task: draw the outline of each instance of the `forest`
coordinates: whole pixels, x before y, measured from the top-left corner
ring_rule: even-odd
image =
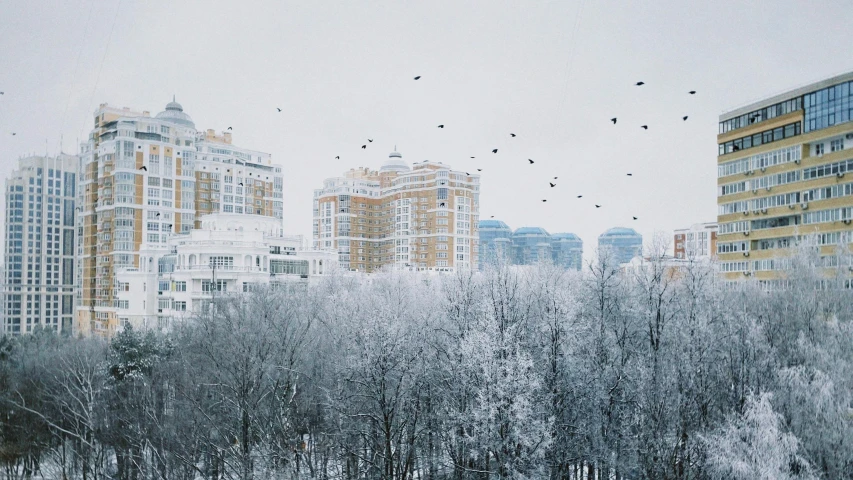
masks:
[[[395,271],[368,276],[332,275],[316,284],[258,288],[248,293],[222,295],[166,333],[123,329],[110,341],[63,337],[48,331],[0,340],[0,479],[320,479],[363,480],[574,479],[853,479],[853,300],[848,253],[837,253],[831,275],[817,247],[798,246],[782,287],[770,289],[755,280],[721,282],[713,264],[690,260],[678,269],[669,268],[660,253],[651,252],[645,268],[625,272],[604,251],[577,273],[545,264],[523,268],[495,262],[481,271],[434,276]]]

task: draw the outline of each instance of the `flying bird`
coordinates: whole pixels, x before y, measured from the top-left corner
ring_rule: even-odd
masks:
[[[469,158],[473,159],[476,157],[472,156]]]
[[[638,217],[634,216],[633,217],[632,216],[633,220],[638,220]]]
[[[696,94],[696,91],[694,90],[690,90],[692,91],[687,92],[692,95]]]
[[[160,215],[160,214],[158,211],[155,215],[155,216],[159,217]]]
[[[555,176],[554,179],[555,180],[559,178]]]
[[[490,218],[494,218],[493,214]]]
[[[241,182],[237,185],[242,186],[243,186],[243,183]]]
[[[420,76],[416,76],[415,75],[414,80],[418,80],[422,77]]]
[[[528,160],[530,164],[534,164],[535,163],[532,159],[528,159]]]
[[[373,139],[368,139],[368,142],[371,143],[373,142]]]
[[[4,95],[4,92],[2,91],[0,91],[0,95]]]
[[[550,187],[552,187],[552,188],[556,186],[557,185],[552,182],[549,182]]]
[[[683,119],[685,122],[688,118],[688,116],[684,116]]]
[[[547,200],[545,199],[543,199],[542,202],[547,202]]]
[[[578,195],[577,198],[582,198],[583,196],[582,195]]]
[[[647,125],[643,125],[640,127],[646,130],[648,130],[648,126]]]
[[[470,173],[466,172],[465,171],[466,176],[470,176]]]
[[[366,149],[366,145],[362,145],[361,147],[362,149]]]
[[[340,156],[336,156],[335,159],[340,159]]]
[[[437,128],[441,128],[442,129],[444,128],[444,124],[439,124]]]
[[[278,112],[280,112],[283,110],[281,108],[277,107],[276,107]]]
[[[597,208],[600,208],[601,206],[602,205],[595,204],[596,209]]]
[[[231,131],[232,129],[233,128],[229,126],[227,130]]]
[[[617,122],[617,117],[613,117],[612,119],[611,117],[611,122],[614,124],[618,123]]]
[[[510,133],[511,137],[516,137],[516,134],[512,133]]]
[[[632,173],[627,173],[627,176],[632,176]]]
[[[493,148],[492,153],[495,153],[495,155],[498,151],[498,149],[494,149]]]
[[[12,135],[14,136],[17,134],[14,132],[12,132]]]
[[[140,167],[140,170],[147,171],[147,167],[143,165],[143,166]]]
[[[636,86],[640,86],[644,85],[644,82],[642,81],[640,81],[636,83]]]
[[[478,168],[477,170],[478,172],[482,171],[482,169]]]

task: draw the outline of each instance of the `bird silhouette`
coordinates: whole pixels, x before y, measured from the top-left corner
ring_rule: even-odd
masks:
[[[482,171],[482,169],[478,168],[477,170],[478,172]]]
[[[159,217],[161,215],[158,211],[155,215],[157,217]]]
[[[532,159],[528,159],[528,160],[530,164],[534,164],[535,163]]]
[[[278,112],[280,112],[283,110],[281,108],[277,107],[276,107]]]
[[[366,145],[362,145],[361,147],[362,149],[366,149]]]
[[[611,122],[614,124],[618,123],[617,122],[617,117],[613,117],[612,119],[611,117]]]
[[[632,176],[632,173],[627,173],[627,176]]]
[[[633,220],[638,220],[638,217],[634,216],[633,217],[632,216]]]
[[[245,185],[241,182],[237,185],[241,186]]]
[[[694,90],[690,90],[692,91],[687,92],[692,95],[696,94],[696,91]]]
[[[368,142],[371,143],[373,142],[373,139],[368,139]]]
[[[582,195],[578,195],[577,198],[582,198],[583,196]]]
[[[555,180],[559,178],[555,176],[554,179]]]
[[[472,156],[469,158],[473,159],[476,157]]]
[[[2,91],[0,91],[0,95],[4,95],[4,92]]]
[[[470,176],[470,173],[466,172],[465,171],[466,176]]]
[[[511,137],[516,137],[516,134],[512,133],[510,133]]]
[[[340,156],[336,156],[335,159],[340,159]]]
[[[648,126],[647,125],[643,125],[640,127],[646,130],[648,130]]]
[[[688,116],[684,116],[683,119],[685,122],[688,118]]]
[[[232,129],[233,128],[229,126],[227,130],[231,131]]]
[[[640,86],[644,85],[644,82],[642,81],[640,81],[636,83],[636,86]]]
[[[600,208],[601,206],[602,205],[595,204],[596,209],[597,208]]]
[[[418,80],[422,77],[420,76],[416,76],[415,75],[414,80]]]
[[[147,167],[143,165],[144,166],[142,166],[138,169],[145,171],[147,171]]]
[[[543,199],[542,202],[547,202],[547,200],[545,199]]]
[[[493,214],[491,217],[490,215],[490,218],[494,218]]]
[[[12,132],[12,136],[15,136],[17,134],[14,132]]]
[[[549,182],[550,187],[552,188],[556,186],[557,185],[551,182]]]
[[[444,129],[442,128],[444,128],[444,124],[441,124],[436,127],[438,128]]]
[[[498,149],[494,149],[493,148],[492,153],[495,153],[495,155],[498,151]]]

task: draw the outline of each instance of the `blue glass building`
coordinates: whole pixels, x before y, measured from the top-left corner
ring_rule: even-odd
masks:
[[[512,236],[512,259],[514,264],[521,265],[529,265],[534,264],[543,259],[547,258],[551,258],[551,236],[544,228],[538,227],[522,227],[515,230]]]
[[[582,265],[583,242],[578,236],[572,233],[556,233],[551,236],[552,253],[552,257],[554,264],[569,269],[581,270]]]
[[[510,239],[512,235],[512,231],[508,225],[501,221],[497,220],[482,220],[478,222],[479,236],[479,249],[478,258],[481,269],[489,262],[493,261],[500,256],[506,254],[504,242],[496,242],[496,240],[503,239]]]
[[[634,257],[641,254],[643,242],[641,235],[631,228],[615,227],[606,231],[598,237],[598,242],[599,252],[608,249],[613,251],[616,257],[616,261],[620,263],[627,263]]]

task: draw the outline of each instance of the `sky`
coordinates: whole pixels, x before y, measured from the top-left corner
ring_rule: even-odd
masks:
[[[442,0],[423,2],[365,1],[184,1],[76,0],[50,1],[0,0],[0,153],[0,176],[7,178],[21,155],[74,153],[91,128],[94,110],[102,103],[157,113],[175,96],[200,129],[233,130],[233,144],[270,153],[285,173],[284,231],[311,237],[312,194],[325,180],[355,167],[379,168],[395,147],[408,162],[439,161],[470,173],[481,167],[480,219],[498,218],[513,228],[538,225],[552,233],[573,231],[584,240],[585,256],[591,255],[602,232],[614,226],[633,227],[649,242],[657,233],[671,238],[672,230],[716,219],[716,138],[720,113],[852,69],[849,21],[839,13],[849,10],[849,1],[798,2],[683,1],[570,0],[533,2]]]

